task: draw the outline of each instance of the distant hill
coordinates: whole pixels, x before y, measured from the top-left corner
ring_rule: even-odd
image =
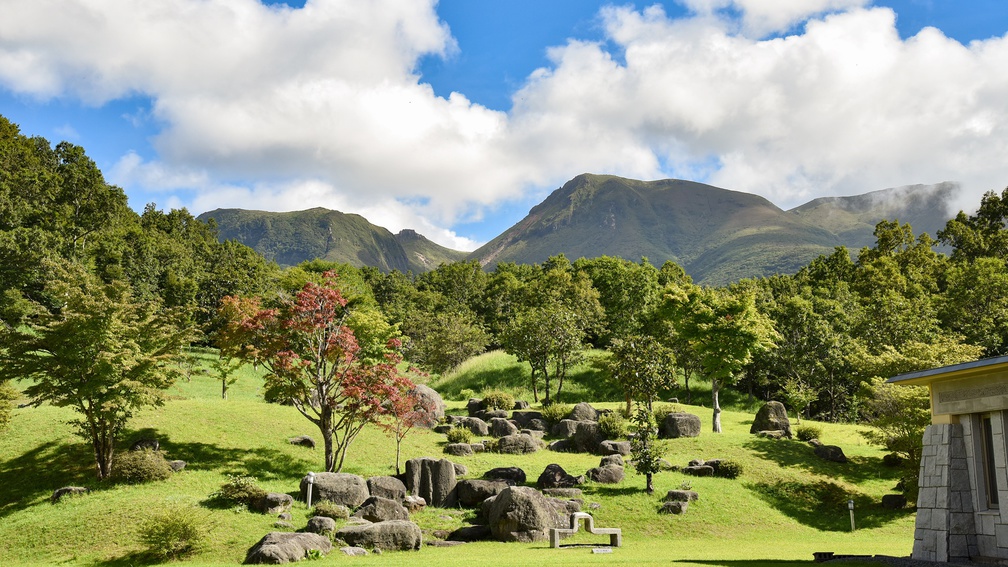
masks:
[[[828,254],[842,244],[855,253],[862,247],[874,245],[873,230],[881,219],[894,219],[912,224],[916,234],[925,231],[934,236],[951,216],[947,208],[958,186],[948,183],[928,186],[918,185],[883,190],[856,196],[820,198],[785,212],[762,197],[682,180],[641,181],[605,175],[582,174],[557,189],[518,223],[471,254],[441,247],[411,229],[395,235],[357,215],[317,208],[299,212],[277,213],[224,208],[199,215],[201,220],[215,218],[222,239],[237,239],[284,266],[316,258],[418,273],[434,269],[441,263],[475,258],[489,270],[500,262],[539,263],[561,252],[572,260],[607,255],[637,261],[644,256],[657,267],[669,259],[681,265],[696,281],[717,286],[749,277],[794,273],[820,254]]]
[[[395,270],[419,273],[431,270],[443,262],[451,262],[463,259],[467,253],[447,249],[408,229],[394,235],[386,229],[372,224],[360,215],[343,213],[322,208],[314,208],[309,210],[282,213],[237,209],[218,209],[201,214],[198,218],[204,221],[213,218],[217,224],[221,240],[234,239],[247,245],[282,266],[295,265],[304,261],[319,258],[361,266],[373,266],[385,271]]]

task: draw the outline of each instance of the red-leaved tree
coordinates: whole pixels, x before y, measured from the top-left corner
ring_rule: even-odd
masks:
[[[385,408],[388,419],[384,426],[396,441],[396,475],[401,474],[400,466],[401,458],[401,444],[406,435],[415,427],[433,427],[437,422],[434,403],[428,399],[417,394],[415,388],[409,387],[396,392],[394,396],[386,401]]]
[[[322,286],[308,281],[292,299],[273,309],[261,309],[259,299],[224,298],[220,309],[223,325],[218,337],[218,345],[223,352],[263,366],[267,371],[265,389],[269,397],[290,402],[302,415],[318,427],[324,442],[326,471],[337,472],[342,469],[349,446],[366,425],[377,422],[389,412],[388,401],[413,388],[412,382],[398,371],[400,341],[391,339],[386,346],[383,360],[377,361],[363,357],[353,330],[345,324],[349,315],[347,301],[336,286],[336,273],[325,272]]]

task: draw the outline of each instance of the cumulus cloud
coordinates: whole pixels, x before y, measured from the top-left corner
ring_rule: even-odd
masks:
[[[166,0],[159,2],[64,0],[6,0],[0,24],[0,86],[37,98],[75,98],[94,105],[137,95],[151,98],[150,113],[135,118],[162,125],[153,142],[158,154],[148,161],[135,154],[125,154],[109,176],[112,181],[200,211],[220,207],[290,210],[321,206],[359,213],[388,229],[414,228],[443,244],[468,250],[478,244],[450,231],[455,222],[478,220],[483,211],[532,191],[541,192],[585,171],[645,178],[680,177],[759,194],[786,208],[821,195],[850,194],[915,183],[962,182],[965,208],[978,203],[980,192],[1006,185],[1008,138],[1008,39],[1001,37],[963,45],[928,27],[909,39],[899,38],[892,10],[868,6],[867,0],[788,0],[771,4],[757,0],[682,0],[692,13],[672,19],[660,8],[605,7],[599,14],[605,41],[572,40],[548,49],[549,65],[530,74],[514,95],[508,113],[486,109],[460,93],[439,97],[416,71],[421,56],[448,56],[459,50],[446,24],[437,18],[435,0],[309,0],[303,8],[267,7],[254,0]]]

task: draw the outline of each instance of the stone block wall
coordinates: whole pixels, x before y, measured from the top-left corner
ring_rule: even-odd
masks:
[[[945,562],[967,560],[978,553],[970,477],[963,427],[959,424],[934,424],[927,427],[924,435],[914,543],[912,557],[916,559]]]

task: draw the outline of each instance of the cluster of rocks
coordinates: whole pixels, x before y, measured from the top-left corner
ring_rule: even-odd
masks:
[[[699,496],[696,491],[686,488],[682,488],[675,490],[670,490],[664,498],[663,503],[659,509],[659,513],[664,514],[673,514],[677,515],[685,513],[690,503],[698,500]]]

